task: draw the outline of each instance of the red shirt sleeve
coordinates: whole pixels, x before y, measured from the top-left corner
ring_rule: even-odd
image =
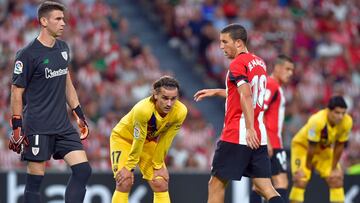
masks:
[[[243,64],[238,61],[234,61],[230,64],[229,75],[229,80],[233,83],[238,87],[241,86],[241,85],[249,82],[248,73],[248,68]]]

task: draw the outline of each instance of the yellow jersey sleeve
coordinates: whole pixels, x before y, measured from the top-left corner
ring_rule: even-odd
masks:
[[[350,132],[352,128],[353,122],[351,116],[347,114],[345,114],[344,118],[341,124],[342,124],[342,131],[338,138],[337,139],[338,142],[344,142],[348,141]]]
[[[319,115],[321,114],[315,114],[308,120],[307,127],[308,125],[307,132],[307,137],[308,141],[315,142],[319,142],[321,138],[321,132],[326,126],[326,120],[320,116]]]
[[[154,155],[152,160],[154,169],[160,169],[163,165],[165,157],[169,149],[174,138],[177,134],[183,123],[185,119],[187,114],[187,110],[186,106],[179,102],[180,104],[178,109],[173,109],[177,111],[175,115],[176,115],[174,122],[172,125],[164,134],[160,135],[159,141],[156,147]]]
[[[143,146],[146,139],[148,121],[152,114],[151,108],[147,107],[145,102],[141,102],[134,106],[133,113],[132,121],[133,125],[133,140],[131,149],[129,154],[128,159],[125,164],[125,168],[129,170],[130,170],[134,169],[139,161],[140,157],[140,155],[142,152]]]

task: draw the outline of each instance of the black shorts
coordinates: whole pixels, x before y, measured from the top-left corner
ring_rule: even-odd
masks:
[[[270,161],[267,150],[267,146],[260,146],[258,149],[254,150],[245,145],[241,145],[222,141],[218,141],[216,149],[212,164],[211,175],[218,177],[225,180],[240,180],[244,176],[252,178],[269,178],[271,174],[270,165]]]
[[[27,135],[29,142],[29,146],[25,148],[20,158],[24,161],[30,161],[39,162],[43,161],[50,160],[51,156],[55,159],[62,159],[68,153],[72,151],[79,150],[83,150],[83,146],[80,139],[79,135],[76,133],[69,133],[71,134],[57,135]]]
[[[287,158],[286,151],[283,149],[274,149],[273,154],[273,155],[270,160],[271,160],[271,175],[277,175],[281,173],[286,173],[287,171]]]

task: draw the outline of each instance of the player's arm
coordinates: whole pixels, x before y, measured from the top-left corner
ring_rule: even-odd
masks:
[[[139,161],[141,152],[142,152],[143,146],[145,142],[147,133],[147,124],[149,116],[145,115],[145,114],[142,109],[138,108],[135,107],[134,112],[134,117],[133,124],[134,122],[133,140],[131,149],[129,154],[128,159],[125,164],[125,168],[130,171],[132,171],[136,166]]]
[[[226,90],[224,89],[204,89],[197,91],[194,95],[194,99],[196,102],[200,101],[205,98],[208,97],[210,97],[217,96],[226,98]]]
[[[74,87],[69,73],[67,74],[66,85],[66,96],[67,102],[71,109],[75,109],[76,107],[80,105],[80,104],[76,91]]]
[[[309,141],[307,153],[306,158],[306,168],[311,171],[313,167],[312,165],[312,161],[315,154],[315,150],[318,143],[317,142]]]
[[[23,106],[22,97],[25,89],[17,86],[12,84],[11,89],[11,94],[10,101],[12,116],[10,123],[11,126],[13,131],[9,141],[9,149],[10,149],[20,154],[22,146],[23,143],[26,147],[29,143],[27,138],[24,133],[23,135],[22,128],[22,112]]]
[[[269,113],[268,109],[271,108],[271,107],[273,103],[276,99],[278,95],[279,94],[277,89],[268,83],[266,89],[264,101],[264,120],[266,121],[271,120],[272,115]],[[273,150],[270,138],[270,133],[267,133],[267,147],[269,156],[272,157],[273,153]],[[267,122],[265,122],[265,126],[267,131],[269,131],[271,128],[270,124]]]
[[[321,132],[324,127],[326,127],[326,121],[320,119],[322,119],[323,118],[311,117],[308,122],[307,125],[309,126],[307,134],[308,147],[307,151],[306,162],[306,167],[308,170],[312,170],[312,161],[315,154],[315,150],[317,146],[320,141],[321,137]]]
[[[238,92],[240,96],[240,101],[242,110],[244,115],[246,128],[246,140],[249,147],[253,149],[257,149],[258,148],[260,144],[254,127],[254,109],[252,103],[252,94],[250,84],[245,82],[239,86],[238,87]]]
[[[165,157],[166,156],[169,149],[174,138],[177,134],[181,127],[186,117],[187,113],[187,109],[185,107],[185,109],[179,116],[180,118],[178,122],[173,124],[174,125],[170,127],[165,134],[161,135],[160,136],[159,141],[156,147],[154,155],[152,160],[154,169],[160,169],[163,165]]]
[[[66,96],[67,102],[70,107],[72,110],[74,116],[75,116],[78,126],[80,130],[80,139],[82,140],[87,138],[89,134],[89,130],[88,125],[86,121],[85,116],[80,105],[80,104],[76,91],[74,87],[71,79],[70,74],[67,74],[66,85]]]
[[[12,115],[17,115],[22,117],[23,101],[23,95],[25,88],[19,87],[15,85],[12,85],[11,88],[11,92],[10,103],[11,107]]]
[[[335,143],[333,155],[332,169],[334,170],[336,167],[339,161],[344,149],[345,145],[346,142],[348,141],[350,133],[352,128],[353,122],[351,117],[346,114],[344,118],[344,131],[338,136],[336,137],[338,138]]]
[[[338,140],[335,144],[334,148],[333,157],[332,166],[332,170],[336,169],[338,163],[343,152],[345,146],[345,142],[338,142]]]
[[[26,53],[26,51],[22,50],[17,52],[13,74],[11,90],[10,102],[11,114],[12,116],[10,122],[13,131],[9,141],[9,149],[10,149],[20,154],[21,149],[23,145],[28,145],[28,140],[25,134],[23,134],[22,126],[23,110],[23,95],[28,84],[31,79],[34,72],[34,69],[32,65],[32,60],[30,54]]]

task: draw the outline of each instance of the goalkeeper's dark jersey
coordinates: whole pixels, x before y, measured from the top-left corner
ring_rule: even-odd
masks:
[[[47,47],[43,45],[36,39],[23,49],[17,52],[13,74],[13,85],[20,87],[25,88],[23,99],[24,108],[23,113],[23,126],[27,135],[40,134],[61,134],[77,132],[71,124],[68,116],[66,102],[66,80],[68,72],[69,58],[69,48],[67,44],[61,40],[57,40],[52,48]]]

